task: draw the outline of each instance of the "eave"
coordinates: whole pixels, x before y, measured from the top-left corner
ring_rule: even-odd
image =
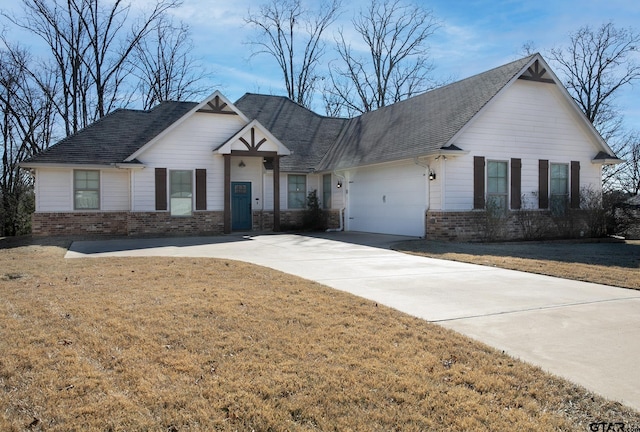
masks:
[[[47,168],[54,169],[120,169],[142,169],[146,167],[144,164],[137,162],[109,163],[102,164],[94,163],[46,163],[42,162],[36,163],[23,162],[19,163],[20,168],[29,169]]]

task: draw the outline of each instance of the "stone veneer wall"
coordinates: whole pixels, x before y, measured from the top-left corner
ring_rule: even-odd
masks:
[[[280,223],[282,231],[302,229],[303,225],[304,210],[285,210],[280,212]],[[254,211],[253,216],[253,231],[273,231],[273,211]],[[332,210],[323,210],[324,213],[327,219],[327,228],[339,228],[340,224],[340,210],[330,209]]]

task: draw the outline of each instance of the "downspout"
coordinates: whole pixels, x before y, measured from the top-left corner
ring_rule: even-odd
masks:
[[[343,192],[342,191],[343,200],[342,198],[343,203],[343,207],[340,209],[339,220],[339,228],[331,228],[326,230],[326,232],[340,232],[344,230],[344,226],[343,222],[345,207],[344,205],[345,201],[345,195],[344,188],[346,183],[346,179],[345,177],[338,174],[334,171],[333,174],[337,177],[343,180],[342,182],[343,188],[342,186]]]

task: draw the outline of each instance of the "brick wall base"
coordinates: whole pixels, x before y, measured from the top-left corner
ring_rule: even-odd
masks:
[[[32,216],[32,234],[38,236],[83,235],[128,235],[128,212],[66,212],[64,213],[34,213]]]
[[[553,216],[549,211],[531,210],[524,210],[510,211],[500,216],[492,216],[489,212],[482,210],[458,212],[427,211],[426,219],[426,238],[432,240],[457,241],[482,241],[531,240],[553,238],[570,238],[581,237],[590,235],[591,231],[588,221],[588,213],[580,210],[571,210],[562,216]]]
[[[88,212],[36,213],[32,214],[32,234],[38,236],[83,235],[125,236],[164,235],[214,235],[223,233],[223,212],[194,212],[190,217],[173,217],[167,212]]]
[[[187,217],[173,217],[167,212],[78,212],[36,213],[32,214],[32,234],[38,236],[85,235],[124,236],[171,235],[218,235],[223,233],[224,227],[224,211],[198,211]],[[253,231],[273,231],[273,211],[253,211]],[[281,211],[281,230],[302,229],[303,211]],[[331,210],[326,212],[330,229],[339,227],[339,210]]]

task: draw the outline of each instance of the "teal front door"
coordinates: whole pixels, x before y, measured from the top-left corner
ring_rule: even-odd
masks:
[[[241,230],[252,230],[251,192],[251,182],[232,182],[231,186],[232,194],[232,201],[231,205],[232,213],[232,230],[238,231]]]

